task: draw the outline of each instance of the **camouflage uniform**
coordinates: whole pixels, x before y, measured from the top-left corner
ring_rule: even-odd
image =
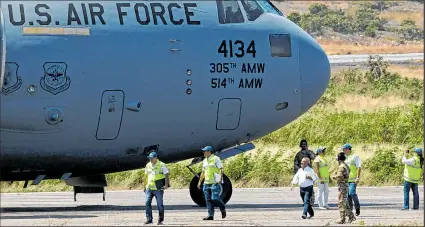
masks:
[[[339,192],[338,197],[338,206],[341,220],[337,224],[341,224],[345,223],[345,216],[348,216],[349,218],[348,222],[350,223],[355,220],[356,220],[352,211],[349,206],[348,201],[348,187],[347,183],[349,178],[349,170],[350,172],[348,165],[345,163],[341,163],[338,168],[336,175],[332,178],[337,182]]]

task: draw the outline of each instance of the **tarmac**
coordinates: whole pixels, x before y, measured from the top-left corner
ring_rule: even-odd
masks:
[[[175,226],[179,225],[214,226],[218,225],[227,226],[258,226],[263,225],[272,226],[335,226],[339,216],[337,208],[337,188],[330,188],[329,197],[329,205],[332,210],[319,210],[317,206],[317,187],[315,188],[316,194],[315,216],[310,219],[302,219],[302,204],[299,192],[299,188],[295,187],[292,191],[288,188],[246,189],[234,188],[231,200],[226,204],[227,217],[223,220],[217,207],[214,221],[205,221],[201,219],[207,215],[206,208],[199,207],[191,200],[188,189],[178,190],[169,189],[165,191],[164,197],[165,211],[165,220],[163,224]],[[121,226],[126,225],[141,226],[145,220],[144,191],[132,190],[130,191],[106,191],[106,201],[102,201],[102,194],[77,194],[77,201],[73,202],[73,192],[31,193],[7,193],[1,194],[1,226],[28,226],[32,225],[59,226],[77,225],[82,226],[94,225],[101,226]],[[353,224],[344,224],[350,226],[393,225],[424,226],[424,188],[420,185],[420,210],[401,211],[403,204],[403,187],[359,187],[357,191],[361,205],[361,213]],[[156,224],[158,215],[154,198],[153,203],[154,226]],[[413,195],[410,194],[410,203],[412,208]]]

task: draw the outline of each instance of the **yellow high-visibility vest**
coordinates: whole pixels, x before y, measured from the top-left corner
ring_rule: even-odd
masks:
[[[354,154],[350,154],[345,161],[345,163],[349,166],[350,170],[350,172],[348,182],[355,182],[355,181],[357,177],[357,171],[358,169],[355,163],[354,158]]]
[[[404,180],[411,183],[419,183],[420,177],[421,177],[421,173],[420,160],[418,156],[416,156],[412,159],[414,159],[412,166],[405,164],[404,173]]]
[[[219,174],[219,170],[215,164],[217,156],[216,156],[212,154],[209,158],[205,158],[203,161],[203,167],[205,179],[204,180],[204,184],[213,184],[218,183],[215,179],[214,174]]]
[[[322,179],[324,179],[324,182],[329,182],[329,171],[328,164],[326,160],[319,156],[318,156],[315,158],[319,160],[319,172]]]
[[[156,184],[155,182],[159,180],[165,179],[165,176],[162,171],[162,168],[165,164],[157,160],[154,169],[151,162],[148,163],[145,168],[146,168],[147,173],[148,177],[147,186],[146,184],[146,189],[155,190],[159,190],[161,189],[157,189]]]

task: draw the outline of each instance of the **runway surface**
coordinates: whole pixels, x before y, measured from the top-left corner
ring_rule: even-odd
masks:
[[[143,191],[112,191],[106,193],[106,201],[102,201],[102,194],[77,194],[77,202],[73,202],[73,192],[57,193],[25,193],[1,194],[1,226],[21,225],[47,225],[51,226],[80,225],[121,225],[141,225],[145,219],[144,211],[144,198]],[[272,188],[270,189],[234,189],[232,198],[227,205],[227,219],[221,219],[220,212],[216,208],[216,216],[214,221],[205,221],[201,219],[207,215],[206,209],[195,206],[190,197],[188,190],[167,190],[164,195],[165,207],[165,218],[164,225],[231,225],[247,226],[270,225],[304,226],[309,225],[317,226],[334,225],[339,215],[336,205],[337,199],[337,188],[330,188],[329,203],[332,210],[320,210],[314,206],[315,216],[311,219],[301,219],[302,207],[298,187],[292,191],[288,188]],[[403,187],[358,188],[358,195],[362,206],[360,215],[351,226],[390,225],[413,225],[424,226],[423,196],[424,192],[422,185],[419,189],[420,195],[420,209],[415,211],[401,211],[403,200]],[[154,201],[154,226],[158,215]],[[317,203],[317,190],[316,192],[316,205]]]
[[[355,54],[351,55],[328,55],[328,58],[332,66],[344,66],[355,65],[359,63],[364,63],[368,61],[369,55],[370,54]],[[424,58],[424,53],[410,53],[406,54],[377,54],[382,57],[383,57],[384,62],[385,61],[396,63],[407,62],[414,60],[423,60]],[[374,55],[376,54],[372,54],[370,55]]]

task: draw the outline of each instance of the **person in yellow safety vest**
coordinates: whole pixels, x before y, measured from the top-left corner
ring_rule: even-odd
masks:
[[[164,189],[170,188],[169,176],[169,172],[166,166],[163,162],[159,161],[156,152],[151,152],[148,157],[150,161],[145,168],[145,178],[144,182],[145,188],[144,190],[145,194],[146,218],[148,218],[144,224],[153,224],[152,206],[151,205],[153,197],[157,198],[156,199],[157,205],[159,213],[158,225],[162,224],[164,220],[164,210],[163,199]]]
[[[318,182],[319,192],[318,199],[319,209],[321,210],[330,209],[328,205],[329,186],[328,185],[330,181],[328,164],[325,158],[325,154],[326,148],[322,147],[320,147],[315,151],[317,152],[317,156],[314,160],[315,166],[314,164],[315,171],[319,178],[317,182]]]
[[[207,206],[208,210],[208,216],[202,220],[214,220],[214,207],[213,203],[217,205],[221,212],[223,220],[226,216],[225,204],[219,194],[220,189],[220,185],[223,181],[223,166],[221,162],[220,158],[212,154],[213,150],[212,146],[207,146],[202,149],[204,153],[204,158],[202,166],[202,172],[197,186],[201,190],[201,182],[205,179],[203,186],[203,191]]]
[[[422,148],[414,148],[414,157],[406,160],[406,154],[403,157],[401,162],[405,164],[404,173],[404,206],[402,210],[409,210],[409,197],[410,189],[412,189],[414,199],[413,200],[413,209],[415,210],[419,209],[419,202],[418,183],[420,182],[422,167],[423,165]],[[409,153],[408,149],[406,153]]]
[[[349,178],[348,182],[349,186],[348,200],[350,208],[351,209],[353,209],[353,203],[354,201],[354,206],[356,210],[356,216],[360,215],[360,204],[358,196],[356,192],[356,189],[360,179],[361,167],[361,162],[360,157],[353,153],[352,150],[352,146],[349,144],[344,144],[342,148],[343,148],[343,152],[345,153],[346,157],[345,163],[349,166],[350,170]]]

